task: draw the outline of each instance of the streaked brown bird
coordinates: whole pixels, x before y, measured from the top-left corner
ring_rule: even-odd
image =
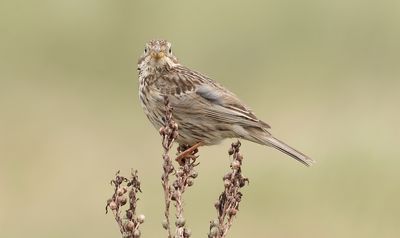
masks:
[[[205,75],[190,69],[180,64],[172,52],[170,43],[164,40],[152,40],[146,44],[144,52],[138,60],[139,82],[140,80],[139,92],[140,100],[145,113],[152,124],[158,129],[163,126],[163,117],[165,113],[164,97],[167,96],[173,109],[173,117],[179,126],[179,135],[176,140],[179,144],[190,146],[188,152],[192,151],[199,146],[217,144],[226,138],[240,138],[275,148],[308,166],[314,162],[312,159],[273,136],[268,130],[270,126],[257,118],[255,114],[234,94]]]

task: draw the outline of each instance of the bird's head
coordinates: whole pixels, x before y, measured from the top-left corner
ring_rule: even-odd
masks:
[[[146,43],[144,51],[140,58],[139,57],[138,64],[139,68],[143,66],[158,68],[163,68],[167,66],[167,65],[171,67],[176,64],[178,64],[178,62],[177,58],[173,55],[171,47],[171,43],[165,40],[152,40],[147,43]]]

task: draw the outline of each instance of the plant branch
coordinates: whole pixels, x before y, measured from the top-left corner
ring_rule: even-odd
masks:
[[[110,199],[108,199],[106,207],[106,213],[108,213],[108,209],[112,210],[115,219],[119,227],[122,237],[131,238],[139,238],[141,233],[139,229],[140,224],[144,222],[146,216],[142,215],[136,216],[136,210],[138,198],[136,193],[141,192],[140,183],[137,173],[137,171],[131,171],[131,179],[128,179],[120,175],[120,170],[116,174],[114,179],[110,182],[114,187],[114,193]],[[120,209],[124,206],[129,201],[129,208],[125,210],[126,214],[126,218],[122,218]],[[125,194],[128,192],[129,200]]]
[[[210,222],[210,227],[209,238],[223,238],[227,236],[227,234],[233,223],[233,220],[237,213],[239,209],[239,203],[241,202],[242,196],[240,189],[250,182],[247,178],[242,175],[242,167],[243,156],[239,153],[239,149],[241,145],[240,141],[235,142],[237,143],[232,143],[230,148],[228,152],[232,157],[232,161],[230,165],[231,172],[227,173],[223,178],[224,184],[224,191],[220,195],[218,201],[214,204],[217,211],[218,218],[215,220]]]

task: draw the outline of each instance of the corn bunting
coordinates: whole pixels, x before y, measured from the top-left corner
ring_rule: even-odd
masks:
[[[142,106],[146,115],[152,124],[158,129],[163,126],[163,118],[165,114],[164,97],[167,96],[173,109],[173,116],[179,127],[179,134],[176,140],[180,145],[188,145],[193,150],[201,145],[214,145],[226,138],[240,138],[275,148],[306,165],[311,165],[313,160],[280,140],[272,136],[268,130],[270,126],[256,117],[254,113],[234,94],[205,75],[190,69],[180,64],[172,52],[170,43],[164,40],[152,40],[146,44],[144,52],[138,60],[139,82],[140,80],[139,95]]]

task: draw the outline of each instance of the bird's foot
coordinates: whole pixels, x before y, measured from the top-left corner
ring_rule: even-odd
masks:
[[[202,145],[202,144],[203,143],[199,142],[194,145],[190,147],[189,145],[182,145],[184,144],[179,145],[178,150],[178,155],[175,160],[179,163],[178,164],[182,166],[186,164],[187,160],[189,160],[188,162],[193,161],[190,163],[195,163],[195,162],[198,157],[199,156],[195,154],[198,152],[198,147]]]

